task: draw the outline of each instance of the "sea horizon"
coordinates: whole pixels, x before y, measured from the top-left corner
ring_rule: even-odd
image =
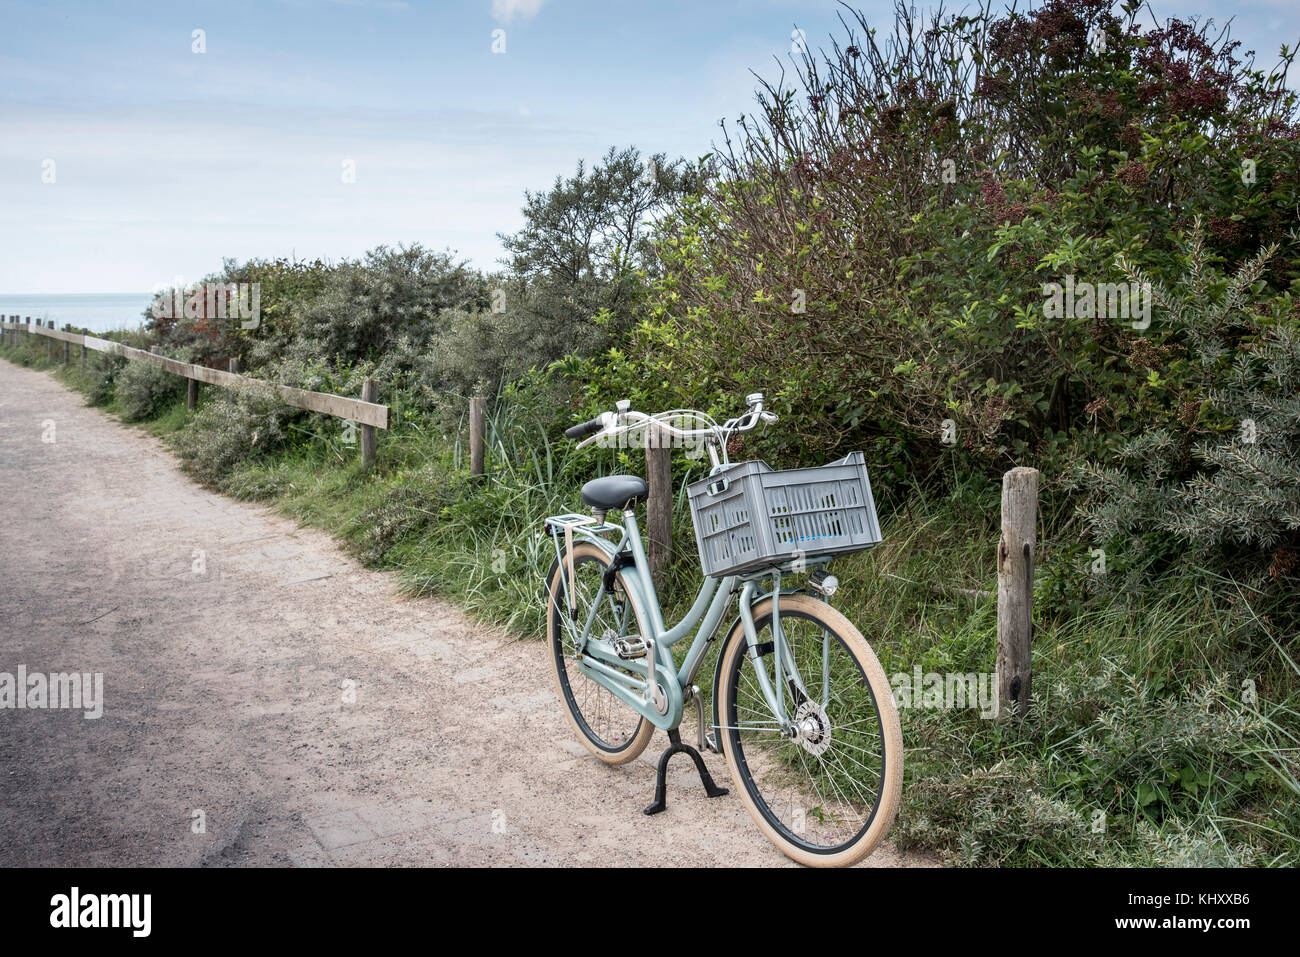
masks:
[[[59,329],[66,323],[95,332],[137,329],[146,322],[144,313],[152,304],[153,292],[134,293],[0,294],[0,315],[8,320],[13,316],[19,316],[19,322],[29,318],[47,323],[52,320]]]

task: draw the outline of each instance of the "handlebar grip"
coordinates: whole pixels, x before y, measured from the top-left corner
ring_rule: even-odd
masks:
[[[565,434],[566,438],[573,440],[578,440],[594,434],[600,431],[604,428],[603,418],[600,416],[597,417],[584,423],[579,424],[566,429]]]

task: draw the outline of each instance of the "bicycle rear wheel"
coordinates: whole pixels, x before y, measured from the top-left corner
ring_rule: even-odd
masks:
[[[548,577],[547,614],[547,636],[556,684],[570,722],[583,745],[605,763],[617,765],[632,761],[643,752],[653,735],[654,725],[607,689],[582,672],[576,659],[576,646],[572,629],[565,626],[575,624],[566,604],[565,562],[553,561]],[[610,561],[606,553],[593,543],[583,542],[574,545],[574,602],[578,630],[588,619]],[[631,637],[640,634],[640,624],[623,589],[621,576],[615,575],[615,591],[604,595],[590,634],[600,637]]]
[[[727,639],[718,661],[715,688],[721,744],[733,779],[741,782],[740,797],[763,832],[784,854],[805,865],[821,867],[853,865],[873,851],[893,822],[901,796],[903,753],[901,731],[891,690],[875,655],[856,628],[839,612],[809,595],[796,594],[780,596],[780,622],[803,687],[785,670],[782,694],[785,713],[801,727],[795,739],[783,734],[762,692],[755,668],[765,668],[770,682],[775,682],[771,596],[757,603],[753,610],[759,648],[758,659],[751,659],[742,625],[738,622]]]

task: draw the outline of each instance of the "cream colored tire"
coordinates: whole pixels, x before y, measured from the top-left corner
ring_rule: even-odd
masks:
[[[879,785],[872,788],[876,801],[872,814],[852,839],[823,849],[800,845],[790,830],[771,819],[779,816],[768,806],[766,814],[750,788],[758,789],[752,775],[742,769],[737,751],[739,732],[728,728],[736,673],[736,656],[746,654],[747,644],[742,626],[738,621],[728,636],[719,659],[715,688],[720,740],[730,774],[743,803],[766,837],[791,859],[811,867],[838,867],[854,865],[871,853],[885,836],[899,808],[903,775],[903,753],[902,736],[891,688],[873,651],[854,625],[838,611],[808,594],[781,595],[781,612],[783,623],[804,615],[825,627],[840,639],[842,649],[852,655],[869,687],[878,719],[883,767]],[[773,601],[769,596],[754,607],[754,621],[761,628],[771,615]],[[747,698],[753,696],[752,689],[746,689]],[[834,713],[829,716],[834,731]]]

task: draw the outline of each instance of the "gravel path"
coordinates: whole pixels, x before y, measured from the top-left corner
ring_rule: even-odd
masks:
[[[71,710],[0,710],[0,865],[674,865],[781,866],[788,861],[762,837],[734,795],[706,801],[687,758],[674,758],[667,811],[652,820],[639,813],[653,795],[653,762],[668,740],[659,732],[642,759],[625,768],[606,768],[577,744],[562,713],[540,643],[511,641],[444,603],[396,596],[392,575],[366,569],[340,551],[327,535],[200,488],[182,474],[158,441],[91,408],[49,376],[0,361],[0,673],[103,673],[102,718]],[[931,864],[884,846],[867,862],[874,865]],[[720,756],[707,757],[720,784],[734,788]]]

